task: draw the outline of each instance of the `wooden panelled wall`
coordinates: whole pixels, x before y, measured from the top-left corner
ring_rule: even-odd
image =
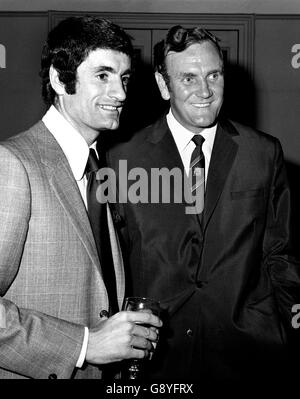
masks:
[[[196,14],[108,13],[95,12],[93,14],[109,18],[126,29],[134,39],[137,65],[136,82],[130,95],[125,119],[123,123],[135,130],[141,126],[149,123],[158,116],[165,104],[160,99],[153,77],[152,69],[153,47],[163,36],[171,26],[180,24],[186,27],[201,25],[210,30],[220,38],[227,64],[226,75],[225,109],[231,117],[278,137],[282,143],[290,177],[295,205],[295,226],[300,224],[300,212],[296,210],[300,199],[298,187],[300,178],[300,15]],[[46,110],[41,100],[39,72],[41,48],[49,30],[65,17],[85,13],[49,11],[50,12],[0,12],[0,140],[25,129],[37,121]]]

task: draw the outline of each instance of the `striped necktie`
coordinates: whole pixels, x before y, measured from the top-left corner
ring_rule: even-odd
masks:
[[[205,183],[205,160],[204,155],[202,149],[202,145],[205,140],[200,134],[196,134],[192,139],[196,146],[191,156],[190,169],[189,175],[191,184],[191,191],[192,197],[196,200],[195,202],[197,209],[197,214],[202,214],[204,207]]]

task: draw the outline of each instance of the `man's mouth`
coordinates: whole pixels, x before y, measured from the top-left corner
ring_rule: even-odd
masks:
[[[105,105],[101,105],[100,103],[99,107],[104,110],[109,111],[118,111],[116,110],[121,109],[121,106]]]
[[[206,108],[210,106],[212,104],[210,103],[193,103],[192,105],[197,108]]]

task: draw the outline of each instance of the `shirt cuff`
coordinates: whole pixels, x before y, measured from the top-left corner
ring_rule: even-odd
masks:
[[[88,327],[85,327],[84,338],[82,348],[77,362],[76,365],[77,368],[81,368],[84,362],[86,356],[88,341],[89,335],[89,331]]]

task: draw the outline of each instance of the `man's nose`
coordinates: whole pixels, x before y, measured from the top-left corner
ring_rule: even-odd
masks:
[[[202,98],[208,98],[212,95],[212,91],[206,79],[201,79],[198,84],[197,86],[196,95]]]
[[[122,81],[121,80],[117,80],[119,81],[114,82],[110,88],[109,94],[111,98],[117,99],[119,101],[124,101],[126,98],[126,93],[125,88]]]

